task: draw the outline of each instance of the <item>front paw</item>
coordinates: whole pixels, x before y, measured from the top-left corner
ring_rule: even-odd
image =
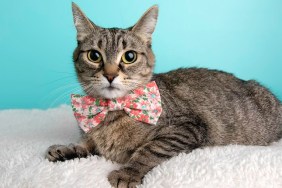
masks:
[[[136,186],[141,184],[142,180],[142,176],[140,175],[139,171],[129,167],[127,167],[122,169],[113,171],[109,174],[108,179],[112,187],[117,188],[136,188]]]
[[[61,145],[53,145],[48,148],[46,154],[46,158],[50,161],[52,162],[63,161],[72,159],[77,158],[87,157],[88,153],[86,149],[78,145],[70,144],[69,146]]]

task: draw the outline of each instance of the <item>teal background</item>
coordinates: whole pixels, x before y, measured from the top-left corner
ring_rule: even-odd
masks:
[[[154,4],[158,4],[160,9],[159,21],[153,39],[153,48],[157,57],[156,72],[162,72],[181,67],[195,66],[213,68],[228,71],[243,79],[256,79],[272,90],[282,100],[282,0],[276,0],[182,0],[146,0],[76,0],[76,2],[88,16],[97,24],[104,27],[128,27],[135,23],[147,8]],[[63,103],[68,103],[70,92],[80,92],[74,72],[72,61],[72,52],[76,45],[76,35],[71,12],[71,1],[67,0],[26,0],[22,1],[16,0],[0,0],[0,9],[0,109],[15,108],[46,108],[55,107]]]

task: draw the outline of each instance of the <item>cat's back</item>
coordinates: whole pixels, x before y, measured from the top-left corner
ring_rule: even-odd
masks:
[[[199,68],[182,68],[166,73],[156,74],[153,78],[158,84],[162,96],[164,112],[162,118],[165,120],[174,116],[180,117],[191,116],[191,114],[199,117],[208,124],[211,136],[214,137],[217,144],[235,143],[246,144],[257,144],[264,145],[278,138],[278,135],[281,130],[282,121],[281,114],[281,105],[278,99],[267,89],[254,81],[245,81],[237,78],[233,75],[222,71]],[[171,120],[177,124],[178,118]]]
[[[190,100],[192,96],[194,101],[200,97],[209,97],[206,101],[211,102],[212,100],[216,101],[221,100],[221,102],[226,101],[240,101],[250,99],[258,99],[258,101],[262,101],[266,99],[270,100],[273,104],[280,104],[279,100],[266,88],[257,82],[253,80],[248,81],[240,79],[236,77],[232,74],[222,71],[203,68],[181,68],[165,73],[155,74],[153,78],[157,83],[161,91],[170,91],[171,94],[176,94],[176,97],[183,100]]]
[[[235,77],[235,76],[229,73],[223,71],[207,69],[205,68],[180,68],[166,73],[154,74],[154,79],[158,81],[163,81],[173,87],[176,86],[183,84],[189,85],[191,87],[200,88],[204,86],[208,87],[213,86],[220,85],[228,83],[229,85],[231,84],[235,87],[240,87],[242,83],[244,83],[247,81],[244,81]]]
[[[206,101],[210,103],[212,101],[216,103],[219,99],[219,97],[222,101],[225,97],[227,101],[243,98],[248,94],[248,82],[237,78],[233,75],[229,73],[221,71],[216,70],[212,70],[204,68],[181,68],[166,73],[156,74],[153,78],[157,83],[161,91],[170,91],[171,94],[175,94],[175,97],[179,99],[184,101],[193,99],[193,101],[202,102]]]

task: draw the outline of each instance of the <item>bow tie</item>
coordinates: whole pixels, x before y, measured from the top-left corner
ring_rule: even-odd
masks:
[[[139,121],[154,125],[157,123],[158,119],[161,114],[162,110],[161,103],[161,99],[158,87],[154,81],[153,81],[142,87],[136,89],[132,91],[124,97],[112,99],[94,98],[90,96],[83,96],[75,94],[72,94],[71,97],[72,108],[76,119],[79,125],[83,130],[84,132],[88,132],[92,128],[100,124],[105,118],[109,111],[123,110],[132,118]]]

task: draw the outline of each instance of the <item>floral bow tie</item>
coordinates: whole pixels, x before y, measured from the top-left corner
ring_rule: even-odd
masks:
[[[120,98],[112,99],[107,99],[95,98],[88,96],[84,96],[73,94],[71,96],[72,108],[74,112],[74,115],[77,120],[79,125],[83,130],[84,132],[88,132],[92,128],[100,124],[104,119],[109,111],[123,110],[132,118],[136,120],[155,125],[157,123],[158,119],[161,114],[162,110],[161,103],[161,99],[158,87],[154,81],[152,81],[145,86],[135,89],[125,96]]]

